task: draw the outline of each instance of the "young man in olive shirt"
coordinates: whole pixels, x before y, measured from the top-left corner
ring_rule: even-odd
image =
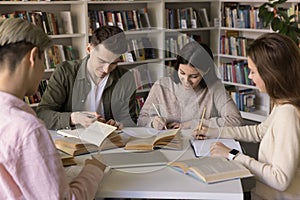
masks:
[[[47,88],[37,109],[38,117],[44,120],[48,129],[64,129],[76,125],[88,126],[96,120],[100,120],[116,126],[134,126],[137,119],[135,93],[136,87],[133,75],[128,70],[116,65],[120,60],[120,56],[127,51],[127,42],[125,34],[122,30],[117,27],[111,26],[104,26],[95,30],[91,38],[91,42],[87,48],[88,55],[81,60],[71,61],[66,61],[58,65],[50,79]]]

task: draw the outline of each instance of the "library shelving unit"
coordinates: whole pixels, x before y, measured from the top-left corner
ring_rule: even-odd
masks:
[[[233,12],[233,17],[242,10],[254,10],[267,0],[183,0],[133,0],[95,1],[89,0],[57,1],[43,1],[0,1],[0,14],[23,10],[28,11],[40,11],[56,13],[62,11],[70,11],[73,27],[73,33],[63,34],[56,34],[50,35],[55,44],[70,45],[77,51],[80,58],[86,55],[86,46],[89,41],[92,29],[100,25],[91,23],[91,20],[95,20],[90,13],[110,12],[121,13],[125,11],[133,11],[146,10],[151,27],[143,28],[128,28],[124,29],[128,39],[128,43],[133,43],[132,40],[140,41],[144,38],[148,38],[151,44],[151,48],[156,49],[155,56],[150,58],[143,59],[127,60],[118,64],[131,70],[140,69],[142,70],[147,69],[149,78],[148,82],[154,82],[160,78],[168,75],[168,66],[172,66],[176,54],[181,46],[178,42],[178,37],[181,42],[183,38],[192,38],[209,45],[213,52],[216,65],[219,67],[224,63],[232,62],[247,59],[246,54],[230,53],[230,50],[225,51],[221,43],[221,38],[232,36],[242,38],[244,45],[264,33],[273,31],[269,29],[262,29],[261,24],[257,23],[255,27],[249,27],[245,26],[245,20],[231,20],[229,24],[228,19],[228,13]],[[270,101],[267,95],[260,93],[256,87],[252,85],[234,82],[226,80],[224,84],[233,86],[237,88],[249,88],[256,91],[255,106],[256,108],[254,112],[242,112],[242,116],[246,119],[254,121],[263,121],[269,113],[270,109]],[[300,0],[290,0],[286,3],[287,7],[300,3]],[[176,13],[184,14],[185,18],[178,21],[176,17],[172,19]],[[44,77],[49,78],[54,69],[47,69]],[[146,95],[150,88],[141,88],[138,92]],[[118,24],[118,19],[114,19],[117,26]],[[207,20],[204,19],[206,14]],[[176,20],[179,24],[175,24]]]
[[[64,11],[70,12],[73,25],[73,33],[55,34],[48,34],[53,40],[53,44],[58,44],[60,45],[71,46],[78,51],[78,56],[83,56],[85,53],[85,48],[82,48],[86,45],[86,41],[85,21],[82,15],[85,11],[85,3],[82,1],[0,1],[0,13],[2,18],[9,17],[16,17],[18,13],[20,18],[32,17],[31,13],[38,12],[53,13],[66,12]],[[54,69],[47,67],[45,71],[44,79],[48,79],[51,75]],[[37,106],[37,103],[32,103],[31,106],[33,107]]]
[[[272,32],[272,28],[263,28],[262,21],[258,17],[258,7],[267,1],[263,0],[256,0],[252,1],[248,0],[241,0],[237,1],[231,0],[220,0],[220,4],[219,7],[221,12],[219,18],[221,22],[219,28],[219,37],[215,39],[219,40],[217,49],[219,49],[217,59],[218,66],[222,66],[225,63],[231,63],[243,61],[247,62],[247,56],[245,52],[246,47],[252,40],[265,33]],[[249,120],[259,122],[263,121],[268,116],[271,109],[270,97],[266,94],[261,92],[253,85],[244,83],[240,81],[236,81],[225,79],[224,84],[233,86],[239,89],[252,89],[256,92],[255,105],[255,110],[252,112],[245,112],[241,111],[242,117]],[[292,0],[287,2],[286,2],[283,8],[287,9],[291,8],[300,3],[300,0]],[[237,48],[232,47],[227,43],[232,44]],[[235,17],[239,15],[239,18]],[[225,43],[224,40],[228,40]]]

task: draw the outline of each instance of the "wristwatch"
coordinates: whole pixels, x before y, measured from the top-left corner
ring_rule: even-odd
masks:
[[[241,152],[237,151],[239,150],[233,149],[229,152],[227,159],[228,157],[228,160],[232,160]]]

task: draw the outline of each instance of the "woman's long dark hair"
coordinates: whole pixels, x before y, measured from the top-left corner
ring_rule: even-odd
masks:
[[[197,41],[192,41],[184,46],[180,51],[178,55],[177,54],[177,59],[174,67],[177,72],[180,64],[188,64],[196,68],[202,72],[203,72],[202,76],[203,78],[199,84],[201,88],[206,88],[208,84],[209,85],[215,83],[218,79],[215,71],[215,67],[213,59],[213,55],[211,50],[206,44],[195,42]],[[174,74],[175,78],[175,82],[179,83],[179,78],[177,73]]]

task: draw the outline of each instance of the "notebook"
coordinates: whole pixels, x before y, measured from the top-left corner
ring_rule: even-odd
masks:
[[[217,142],[221,142],[230,148],[233,148],[239,150],[242,154],[242,150],[240,145],[239,142],[238,142],[233,139],[216,138],[216,139],[197,140],[193,139],[190,140],[191,145],[194,151],[196,157],[206,156],[210,156],[210,148],[213,143]]]
[[[111,168],[123,168],[138,167],[153,166],[157,166],[166,165],[169,161],[162,152],[158,151],[154,150],[156,151],[142,152],[129,152],[107,153],[102,153],[92,156],[94,157],[102,162]]]

